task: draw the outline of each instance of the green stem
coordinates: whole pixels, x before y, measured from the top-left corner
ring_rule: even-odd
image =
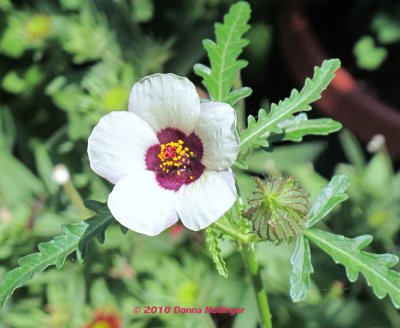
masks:
[[[219,220],[215,222],[214,225],[216,227],[223,232],[234,239],[239,241],[243,243],[246,243],[247,241],[247,236],[246,236],[230,226],[229,226],[223,222],[220,222],[223,220]]]
[[[227,235],[238,241],[242,243],[246,243],[246,244],[255,242],[260,241],[260,238],[259,238],[254,234],[245,235],[224,222],[222,221],[224,220],[219,220],[212,224]]]
[[[262,328],[272,328],[272,318],[269,307],[266,290],[265,289],[261,278],[259,264],[255,252],[254,247],[254,243],[250,244],[242,244],[242,257],[246,268],[249,274],[250,278],[256,298],[261,325]]]
[[[243,131],[246,127],[246,113],[245,104],[243,99],[240,99],[235,106],[236,111],[237,115],[237,124],[239,131]],[[239,71],[237,77],[233,86],[234,89],[239,89],[243,86],[242,85],[241,75]]]
[[[206,313],[204,322],[207,328],[216,328],[216,325],[211,316],[212,315],[207,314]]]
[[[91,217],[91,213],[84,205],[84,203],[79,193],[76,189],[71,180],[68,180],[63,186],[65,192],[66,192],[70,199],[73,205],[79,210],[81,214],[84,218],[88,218]]]

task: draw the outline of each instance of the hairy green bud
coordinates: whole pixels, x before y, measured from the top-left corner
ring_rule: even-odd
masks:
[[[289,241],[302,233],[304,229],[304,222],[306,221],[309,208],[308,196],[298,183],[294,177],[288,177],[280,178],[272,177],[266,180],[256,177],[257,190],[254,193],[255,198],[250,200],[250,209],[245,212],[244,216],[252,221],[252,228],[254,232],[264,239],[274,242],[279,243],[283,241]]]

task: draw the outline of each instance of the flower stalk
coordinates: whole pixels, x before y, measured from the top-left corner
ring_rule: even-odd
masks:
[[[233,227],[222,218],[214,223],[214,226],[226,235],[229,236],[239,242],[242,258],[247,272],[248,272],[255,295],[262,328],[272,328],[271,315],[266,291],[261,278],[259,264],[255,253],[254,246],[255,242],[262,240],[259,236],[252,234],[245,235]]]
[[[234,239],[242,243],[246,243],[246,244],[255,242],[260,241],[260,238],[254,234],[250,234],[246,235],[237,230],[231,226],[227,224],[221,220],[219,220],[214,223],[215,228],[216,227],[222,232]]]
[[[243,131],[246,127],[246,111],[245,104],[243,99],[242,99],[238,101],[238,102],[235,106],[237,117],[237,125],[239,132]],[[241,89],[243,86],[240,72],[238,72],[237,77],[234,83],[233,88],[236,89]]]
[[[68,168],[63,164],[59,164],[54,167],[53,172],[53,179],[58,185],[62,187],[74,206],[81,214],[85,219],[90,217],[91,213],[84,205],[83,200],[78,191],[75,187],[72,181]]]
[[[242,251],[241,249],[242,258],[251,281],[255,295],[262,328],[272,328],[272,317],[270,312],[268,300],[266,291],[263,284],[260,273],[260,269],[254,248],[254,243],[242,243],[241,245]]]

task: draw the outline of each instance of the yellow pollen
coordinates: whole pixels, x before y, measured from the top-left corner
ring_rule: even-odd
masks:
[[[190,162],[191,158],[195,157],[194,152],[190,151],[189,147],[186,147],[183,140],[179,140],[176,142],[170,142],[160,145],[160,153],[157,155],[161,162],[159,166],[164,173],[175,172],[179,177],[182,171],[181,166],[185,170],[189,169],[187,165]],[[193,181],[193,176],[189,175],[188,179]]]

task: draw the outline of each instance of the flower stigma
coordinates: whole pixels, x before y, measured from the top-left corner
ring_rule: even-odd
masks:
[[[180,175],[182,170],[187,170],[187,166],[190,162],[191,159],[195,157],[194,152],[189,149],[185,144],[183,140],[180,139],[176,142],[169,142],[165,144],[160,144],[160,152],[158,155],[158,157],[161,161],[160,167],[164,173],[168,173],[171,171],[177,173],[175,174]],[[193,181],[193,176],[189,174],[188,179]]]

